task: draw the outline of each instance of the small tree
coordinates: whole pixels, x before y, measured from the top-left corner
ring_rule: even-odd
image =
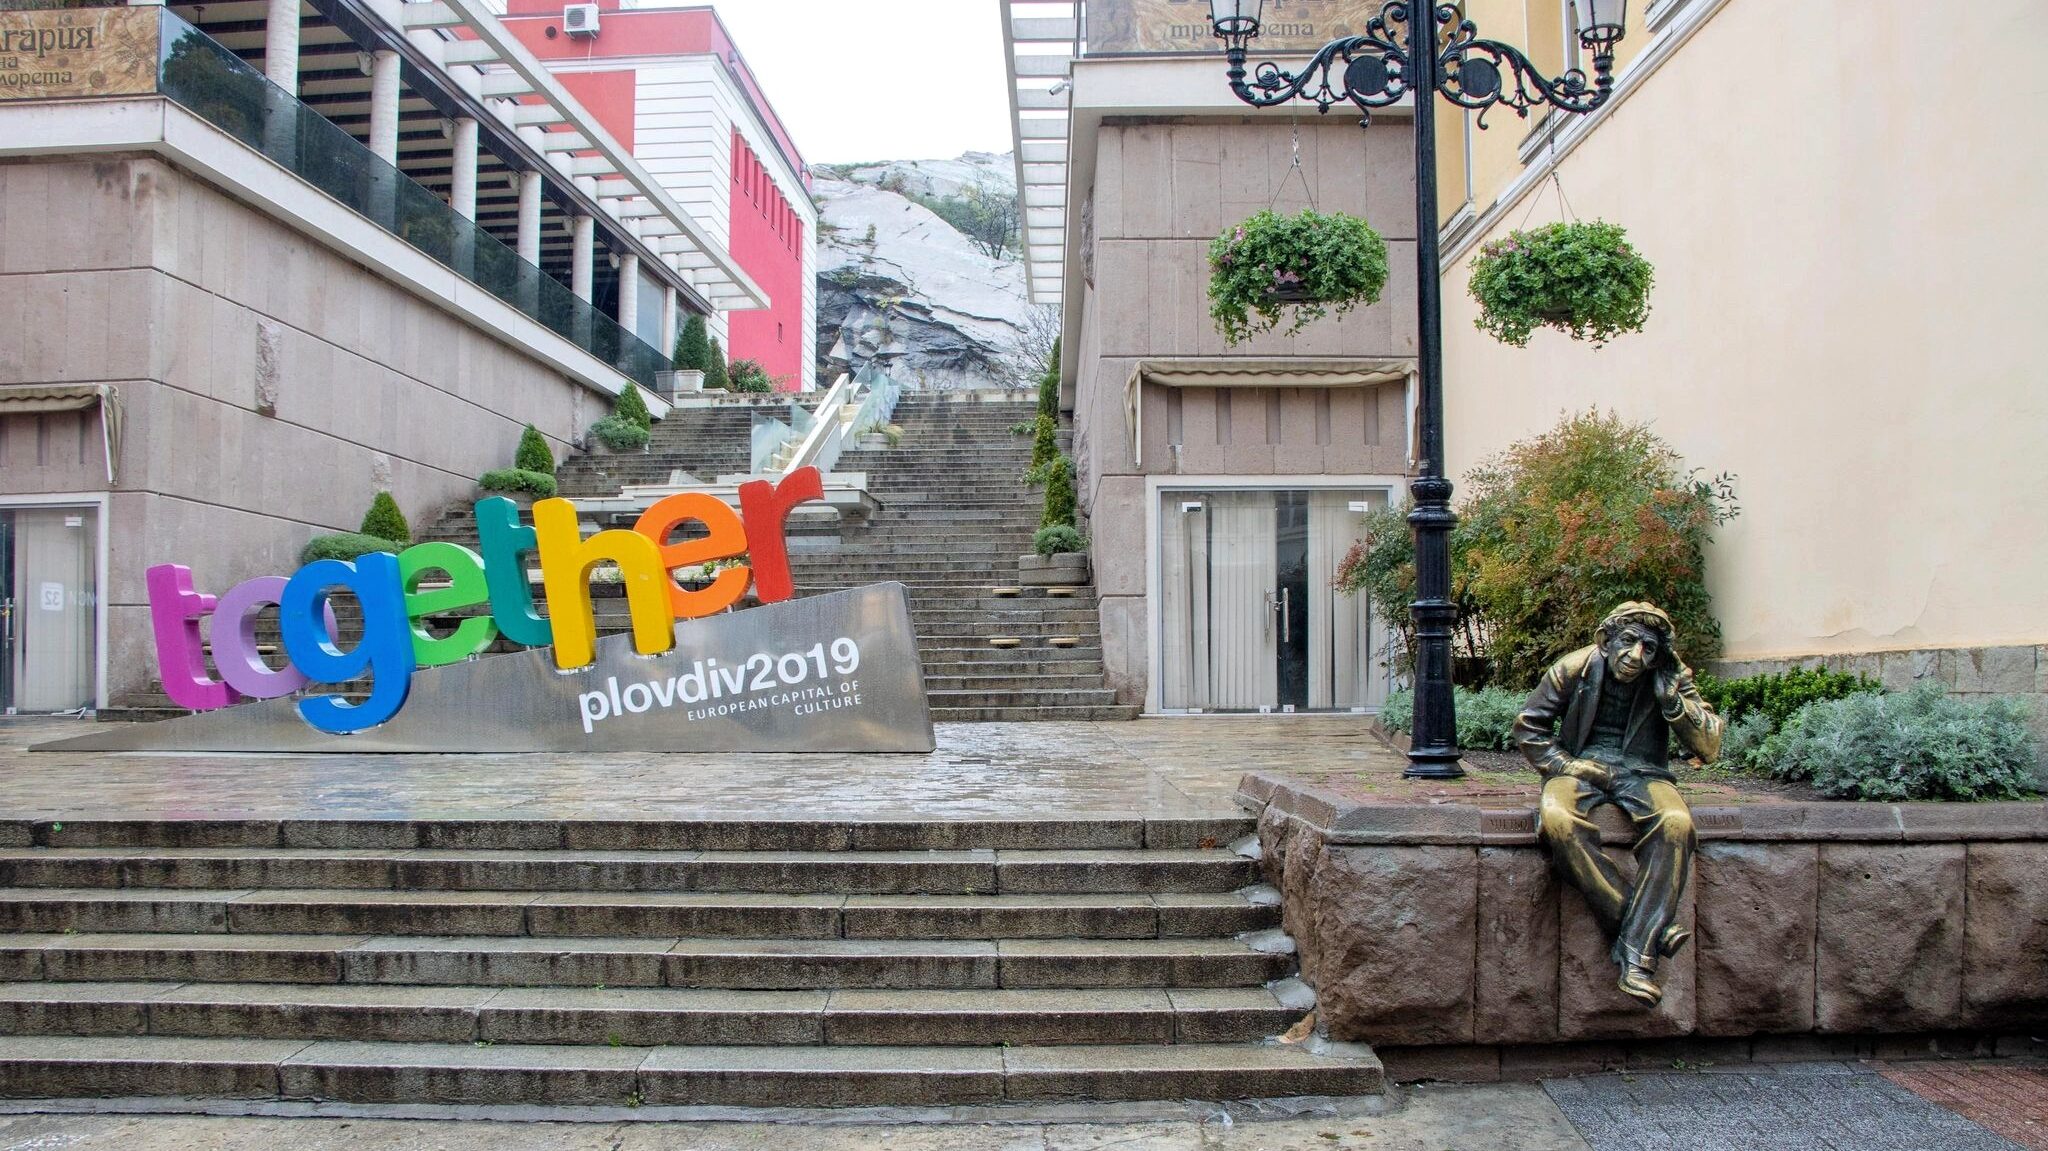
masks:
[[[711,357],[711,345],[704,316],[692,313],[687,319],[678,338],[674,356],[676,367],[680,370],[708,371]]]
[[[652,416],[640,394],[640,390],[637,384],[629,384],[619,395],[614,405],[613,413],[630,421],[643,430],[651,429]]]
[[[1074,466],[1072,458],[1062,455],[1056,457],[1045,470],[1046,489],[1041,528],[1059,525],[1076,527],[1076,497]]]
[[[402,545],[412,542],[409,525],[389,491],[379,491],[373,500],[360,525],[360,534],[390,541]]]
[[[729,370],[728,388],[735,393],[769,393],[774,391],[773,381],[761,364],[751,358],[732,361]]]
[[[724,351],[721,343],[715,336],[709,339],[709,358],[704,369],[706,376],[704,386],[705,390],[729,390],[729,379]]]
[[[555,461],[544,437],[531,423],[524,428],[515,456],[515,467],[520,470],[553,475],[555,471]]]

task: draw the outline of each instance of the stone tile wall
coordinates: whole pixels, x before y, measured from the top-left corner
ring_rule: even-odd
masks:
[[[2019,1036],[2048,1018],[2048,826],[2048,804],[1765,803],[1693,810],[1700,848],[1683,915],[1695,941],[1661,968],[1667,991],[1659,1007],[1647,1010],[1618,991],[1607,944],[1577,892],[1556,880],[1535,834],[1535,810],[1355,803],[1275,777],[1247,775],[1239,801],[1260,812],[1259,833],[1267,875],[1283,894],[1283,926],[1296,940],[1304,978],[1319,990],[1319,1021],[1332,1038],[1403,1048],[1456,1048],[1482,1065],[1542,1059],[1543,1046],[1797,1037],[1821,1045],[1874,1036],[1961,1032]],[[1611,852],[1626,870],[1631,831],[1612,807],[1599,809]]]

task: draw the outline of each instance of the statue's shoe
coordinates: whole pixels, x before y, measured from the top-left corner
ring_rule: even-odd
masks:
[[[1624,964],[1618,985],[1620,991],[1654,1008],[1660,1003],[1662,993],[1651,969],[1637,964]]]
[[[1676,956],[1692,938],[1692,932],[1674,923],[1663,930],[1659,938],[1659,951],[1666,957]]]

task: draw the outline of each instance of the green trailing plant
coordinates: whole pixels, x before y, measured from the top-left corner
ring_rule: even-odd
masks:
[[[1811,702],[1795,712],[1753,757],[1779,778],[1808,782],[1827,797],[1881,801],[2013,799],[2032,793],[2037,753],[2027,724],[2028,710],[2024,701],[2010,697],[1970,698],[1946,695],[1939,684],[1923,683],[1910,691],[1894,694],[1858,692],[1840,698]]]
[[[731,362],[727,369],[729,390],[736,393],[766,394],[774,391],[773,381],[763,366],[757,361],[750,359],[739,359]]]
[[[1056,456],[1046,469],[1044,506],[1040,527],[1061,526],[1075,527],[1077,495],[1076,496],[1074,465],[1070,456]]]
[[[1753,715],[1762,716],[1770,733],[1779,729],[1790,716],[1811,702],[1844,698],[1850,694],[1882,692],[1881,683],[1865,675],[1795,667],[1783,672],[1725,680],[1705,673],[1695,677],[1703,698],[1729,725]]]
[[[1389,274],[1385,240],[1362,219],[1342,213],[1321,213],[1311,209],[1292,216],[1280,216],[1268,208],[1217,237],[1210,245],[1210,314],[1229,345],[1276,328],[1284,313],[1292,309],[1290,334],[1334,310],[1339,316],[1359,305],[1376,302]]]
[[[892,423],[882,427],[882,434],[888,446],[894,448],[899,446],[905,434],[905,429],[900,425]]]
[[[1511,729],[1526,700],[1528,694],[1499,686],[1476,689],[1458,687],[1453,689],[1457,739],[1460,747],[1475,750],[1512,751],[1517,748]],[[1390,693],[1379,714],[1380,724],[1390,730],[1406,733],[1411,729],[1414,698],[1413,688],[1403,688]]]
[[[478,479],[479,487],[486,491],[522,494],[538,498],[546,498],[556,496],[558,489],[556,478],[549,473],[521,468],[489,470]]]
[[[542,434],[531,424],[527,424],[522,433],[515,455],[514,468],[525,471],[542,473],[551,476],[555,473],[556,464],[551,450]]]
[[[652,416],[641,394],[637,384],[629,384],[618,396],[614,404],[612,414],[630,421],[644,431],[651,429],[652,423]]]
[[[410,543],[412,538],[408,523],[391,495],[388,491],[378,491],[358,528],[361,534],[395,542],[402,546]]]
[[[1057,438],[1059,406],[1059,339],[1055,337],[1049,363],[1038,384],[1036,413],[1030,427],[1033,438],[1031,460],[1026,474],[1027,482],[1033,486],[1044,482],[1046,468],[1059,454]]]
[[[678,370],[708,371],[711,349],[705,317],[694,313],[688,316],[678,337],[674,355],[675,365]]]
[[[591,425],[591,435],[611,451],[635,451],[645,447],[650,438],[650,430],[625,417],[613,412]]]
[[[1648,297],[1654,278],[1653,268],[1630,244],[1622,227],[1597,220],[1552,223],[1532,230],[1516,232],[1485,244],[1471,265],[1470,292],[1481,308],[1474,325],[1505,343],[1523,348],[1537,326],[1550,326],[1576,339],[1600,345],[1620,334],[1641,331],[1649,310]]]
[[[721,343],[715,336],[709,339],[710,356],[705,369],[706,374],[704,386],[705,390],[729,390],[729,379],[724,351]]]
[[[363,555],[375,552],[399,552],[404,545],[392,539],[360,533],[332,533],[313,537],[300,551],[299,558],[302,564],[324,559],[352,561]]]
[[[1065,524],[1055,524],[1039,528],[1033,535],[1033,548],[1036,555],[1045,556],[1085,552],[1089,541],[1073,526]]]

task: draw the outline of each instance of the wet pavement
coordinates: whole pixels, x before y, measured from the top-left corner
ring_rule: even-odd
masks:
[[[929,755],[631,753],[580,755],[264,755],[29,752],[29,745],[91,730],[91,720],[43,717],[0,720],[0,818],[538,818],[623,819],[704,818],[992,818],[1094,815],[1173,817],[1238,814],[1232,795],[1246,770],[1283,770],[1308,778],[1341,780],[1397,774],[1404,762],[1356,716],[1304,716],[938,725],[938,750]]]

